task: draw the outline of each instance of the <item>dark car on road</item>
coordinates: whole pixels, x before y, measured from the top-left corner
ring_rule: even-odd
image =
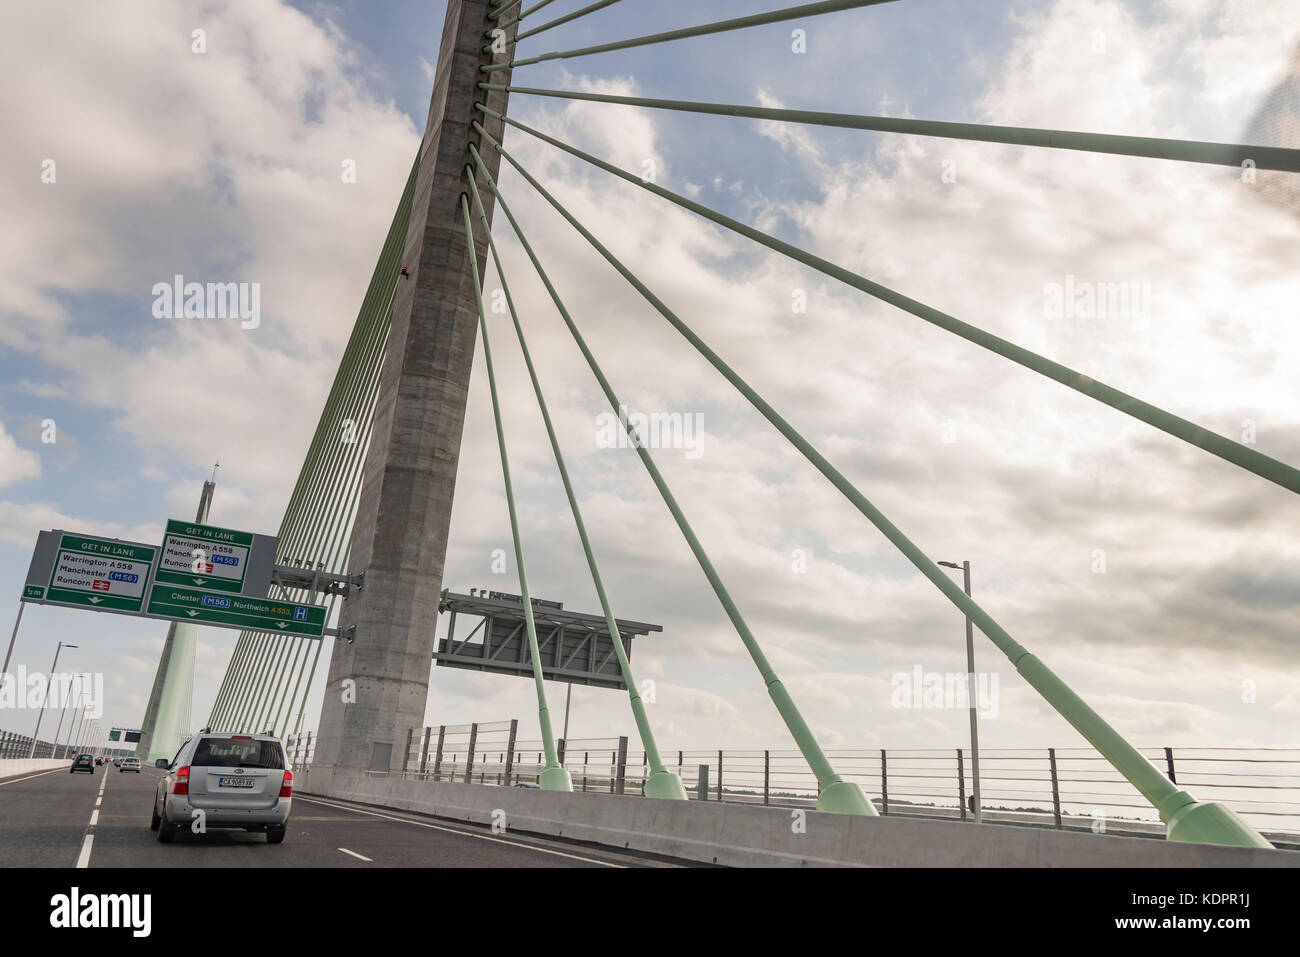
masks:
[[[84,771],[93,775],[95,768],[95,759],[89,754],[78,754],[74,760],[70,768],[70,773],[75,773],[79,771]]]

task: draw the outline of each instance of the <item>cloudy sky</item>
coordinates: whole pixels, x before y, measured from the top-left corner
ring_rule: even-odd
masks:
[[[156,542],[168,517],[188,517],[215,460],[221,460],[212,522],[271,534],[278,524],[422,132],[444,10],[439,2],[135,2],[10,4],[0,42],[13,82],[0,91],[6,142],[0,162],[0,575],[17,596],[39,528],[61,528]],[[506,147],[934,559],[971,560],[976,598],[1138,745],[1294,746],[1299,710],[1300,507],[1292,494],[720,229],[513,130]],[[511,115],[637,173],[653,161],[657,181],[949,313],[1290,463],[1300,463],[1300,216],[1229,169],[712,118],[516,96]],[[1244,0],[907,0],[809,20],[517,70],[517,84],[1239,143],[1263,102],[1296,102],[1294,9]],[[502,188],[611,380],[633,410],[703,416],[703,455],[659,448],[656,459],[765,650],[826,747],[954,748],[966,740],[964,711],[892,707],[892,675],[965,670],[962,617],[513,172]],[[788,748],[790,744],[738,639],[632,451],[597,445],[603,398],[503,217],[495,230],[618,615],[665,626],[633,650],[638,675],[656,682],[651,719],[665,748]],[[533,593],[586,612],[599,610],[510,329],[496,317],[495,337]],[[45,668],[59,639],[82,645],[63,665],[106,673],[106,723],[139,725],[166,624],[34,606],[24,620],[14,664]],[[445,584],[516,590],[514,573],[492,574],[492,552],[510,542],[481,352],[474,372]],[[632,0],[520,45],[533,55],[773,8],[750,0],[651,4]],[[1081,741],[979,637],[977,668],[1000,673],[998,711],[980,726],[987,748],[1071,746]],[[531,682],[435,669],[427,714],[432,724],[517,717],[536,734]],[[151,288],[174,277],[260,283],[262,324],[153,318]],[[576,689],[571,736],[635,733],[623,696]],[[1133,307],[1105,318],[1051,313],[1050,289],[1128,283]],[[194,720],[205,720],[237,633],[201,629]],[[29,733],[35,717],[21,713],[0,726]],[[1297,133],[1295,116],[1253,128]],[[357,182],[341,182],[340,163],[356,160]],[[206,31],[206,53],[191,52],[193,30]],[[806,53],[792,51],[793,29],[806,31]]]

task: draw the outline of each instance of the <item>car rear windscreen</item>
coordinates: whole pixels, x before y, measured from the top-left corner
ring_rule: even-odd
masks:
[[[283,752],[277,742],[271,741],[247,740],[212,737],[201,739],[191,761],[192,765],[200,767],[233,767],[279,769],[284,769]]]

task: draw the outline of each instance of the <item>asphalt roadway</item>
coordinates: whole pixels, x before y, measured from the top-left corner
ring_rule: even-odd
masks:
[[[140,773],[122,772],[110,765],[96,767],[93,775],[63,769],[0,780],[0,868],[280,867],[285,868],[465,867],[574,867],[587,868],[680,866],[684,863],[527,835],[493,834],[489,828],[295,794],[285,843],[270,846],[262,833],[213,830],[203,835],[180,832],[171,844],[160,844],[149,826],[153,797],[161,772],[145,767]]]

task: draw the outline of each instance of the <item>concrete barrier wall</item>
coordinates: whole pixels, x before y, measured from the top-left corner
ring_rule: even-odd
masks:
[[[68,769],[72,759],[0,759],[0,781],[10,778],[58,768]]]
[[[504,812],[507,830],[561,837],[725,866],[1014,867],[1300,867],[1300,852],[1183,844],[1147,839],[1086,834],[1045,829],[891,817],[870,818],[805,811],[804,831],[796,833],[791,809],[697,801],[682,802],[592,793],[567,793],[351,774],[318,768],[304,772],[297,783],[299,792],[479,824],[492,824],[495,811]]]

